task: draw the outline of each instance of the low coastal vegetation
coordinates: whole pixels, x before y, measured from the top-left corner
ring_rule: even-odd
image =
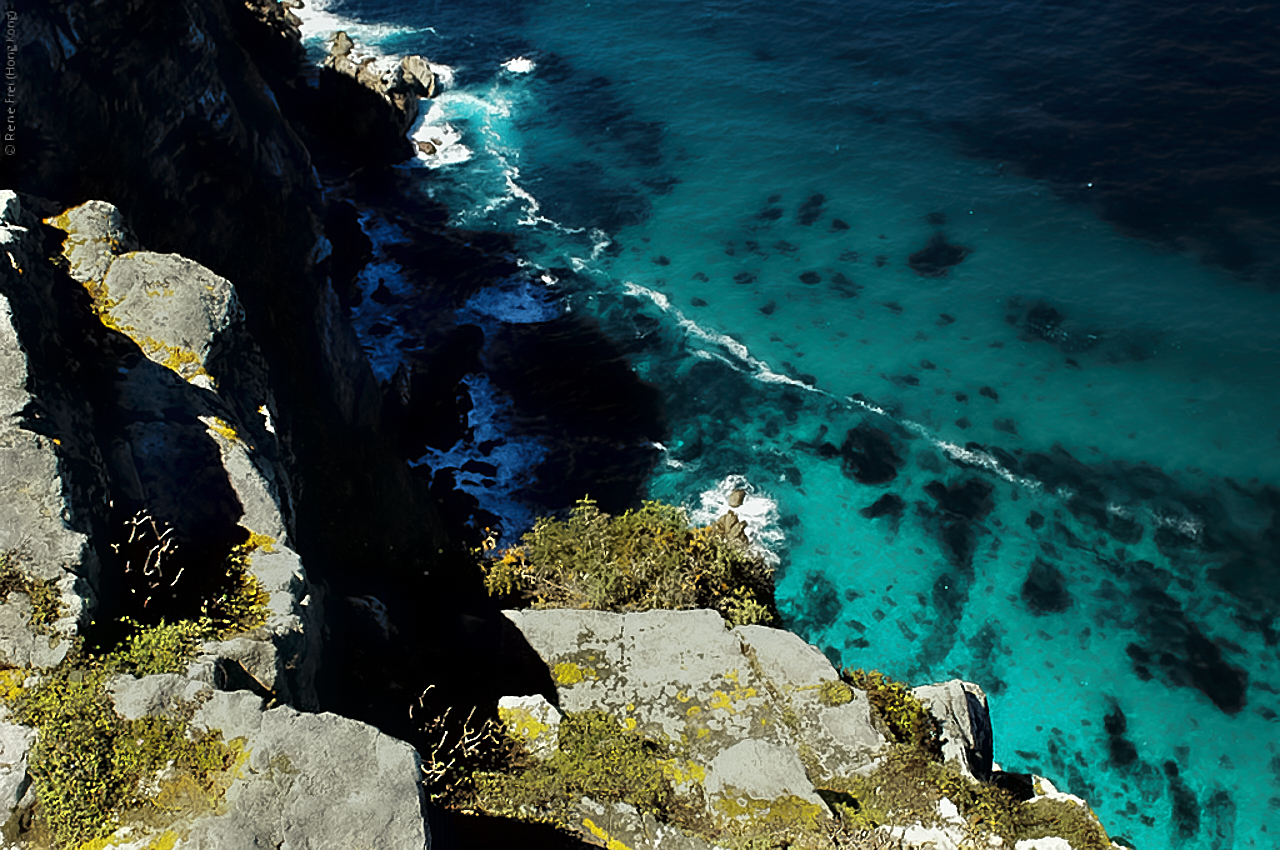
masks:
[[[36,737],[28,758],[36,804],[33,809],[18,809],[3,829],[4,841],[37,848],[101,848],[119,827],[133,825],[156,837],[155,848],[171,846],[177,835],[164,829],[168,823],[215,808],[244,754],[240,741],[223,741],[218,731],[191,729],[192,706],[180,715],[151,715],[127,720],[116,711],[107,687],[114,676],[184,673],[203,641],[220,639],[256,628],[266,621],[268,594],[249,568],[253,551],[270,547],[269,539],[251,533],[248,540],[230,550],[216,579],[198,584],[208,592],[203,598],[182,600],[182,607],[201,611],[198,617],[143,624],[125,615],[91,642],[77,636],[63,660],[51,669],[8,668],[0,671],[0,699],[9,721],[35,728]],[[30,597],[32,631],[49,634],[62,609],[55,583],[34,581],[21,568],[21,554],[0,552],[0,600],[18,591]]]
[[[136,824],[154,831],[180,816],[213,809],[229,781],[228,772],[244,753],[239,742],[224,742],[217,731],[192,732],[188,716],[146,716],[128,721],[116,712],[107,687],[112,676],[182,672],[211,630],[206,624],[186,621],[143,628],[133,623],[133,633],[118,649],[100,654],[87,650],[79,642],[59,665],[36,676],[30,671],[11,669],[0,672],[0,693],[11,720],[35,728],[37,735],[29,759],[37,803],[32,820],[18,813],[4,828],[5,839],[12,840],[20,833],[26,846],[62,848],[104,847],[106,838],[123,825]]]
[[[841,678],[852,687],[866,691],[875,719],[892,743],[879,765],[865,776],[822,783],[819,792],[846,829],[854,832],[885,826],[940,825],[939,804],[944,798],[952,802],[975,846],[987,846],[988,836],[998,836],[1010,847],[1020,840],[1054,836],[1067,839],[1074,850],[1110,850],[1111,842],[1103,829],[1085,808],[1070,801],[1043,798],[1027,801],[992,783],[982,783],[961,774],[957,768],[942,761],[941,726],[905,684],[876,671],[844,670]]]
[[[665,609],[709,608],[719,611],[731,625],[756,624],[773,625],[779,622],[774,601],[772,568],[727,522],[692,528],[683,509],[654,501],[645,502],[642,507],[615,517],[601,511],[593,500],[584,497],[564,519],[541,518],[516,547],[509,548],[485,565],[487,590],[508,605],[547,608],[587,608],[619,612]]]
[[[891,742],[874,769],[864,776],[836,778],[809,774],[835,818],[716,819],[709,811],[699,783],[674,766],[689,765],[678,741],[646,737],[621,719],[598,711],[564,714],[553,751],[535,756],[522,736],[493,721],[456,739],[474,744],[463,758],[446,745],[428,761],[449,758],[449,769],[434,774],[435,797],[451,807],[554,824],[567,831],[583,827],[579,801],[585,797],[600,803],[624,803],[725,848],[889,848],[899,844],[884,827],[945,826],[949,800],[974,846],[986,846],[989,837],[998,835],[1009,847],[1021,839],[1056,836],[1068,839],[1075,850],[1110,850],[1110,840],[1085,808],[1065,799],[1023,800],[995,784],[974,781],[943,760],[940,724],[905,684],[877,671],[851,669],[821,687],[818,701],[829,708],[850,703],[855,689],[867,693],[875,723]],[[732,625],[747,623],[778,624],[770,568],[721,523],[693,529],[682,510],[653,501],[617,517],[601,512],[593,501],[584,498],[565,519],[543,519],[515,546],[493,556],[485,565],[487,590],[507,604],[626,611],[713,608]]]

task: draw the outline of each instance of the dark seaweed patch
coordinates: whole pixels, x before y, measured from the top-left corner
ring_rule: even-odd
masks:
[[[807,271],[799,274],[799,279],[804,283],[808,285],[814,285],[822,281],[822,277],[818,272],[812,271]]]
[[[939,509],[949,515],[972,521],[978,521],[986,517],[994,507],[994,486],[983,479],[972,478],[960,483],[947,485],[939,481],[932,481],[923,488],[935,500]]]
[[[854,282],[841,272],[834,272],[831,277],[830,288],[845,298],[851,298],[856,297],[863,287]]]
[[[1200,833],[1200,808],[1195,794],[1181,777],[1176,762],[1170,760],[1164,762],[1163,768],[1169,783],[1175,825],[1180,839],[1189,841]]]
[[[894,479],[905,460],[898,454],[893,438],[886,432],[864,422],[848,431],[840,449],[845,473],[861,483],[868,484],[884,484]]]
[[[833,625],[838,619],[841,609],[841,602],[837,589],[828,577],[818,571],[811,571],[805,575],[801,590],[793,599],[789,610],[783,611],[787,627],[800,634],[813,636]]]
[[[1034,561],[1021,587],[1020,596],[1032,613],[1041,616],[1052,613],[1061,613],[1071,607],[1073,599],[1067,588],[1065,575],[1055,566],[1038,557]]]
[[[860,509],[859,514],[864,517],[872,519],[888,516],[895,519],[901,517],[905,507],[905,502],[897,495],[889,493],[880,497],[870,506]]]
[[[797,215],[799,222],[803,225],[811,225],[821,216],[825,202],[825,196],[820,193],[813,193],[800,205]]]
[[[970,252],[970,248],[949,244],[942,233],[935,233],[924,248],[909,255],[908,266],[919,275],[925,277],[941,277],[946,275],[951,267],[960,264]]]

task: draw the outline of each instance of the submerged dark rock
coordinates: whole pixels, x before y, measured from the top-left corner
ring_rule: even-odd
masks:
[[[1237,714],[1245,707],[1249,678],[1243,669],[1228,662],[1218,644],[1210,640],[1190,618],[1174,598],[1154,585],[1148,576],[1136,574],[1131,577],[1136,587],[1129,593],[1130,605],[1141,613],[1137,621],[1141,628],[1143,644],[1132,643],[1125,649],[1139,675],[1148,678],[1158,675],[1167,685],[1193,688],[1202,692],[1221,710],[1228,714]]]
[[[968,520],[983,520],[994,507],[994,486],[984,479],[972,478],[960,483],[947,485],[939,481],[932,481],[923,488],[936,502],[939,509],[948,514]]]
[[[1104,716],[1103,724],[1107,737],[1109,761],[1112,766],[1123,769],[1130,768],[1139,762],[1137,747],[1126,737],[1127,729],[1127,718],[1117,702],[1113,700],[1111,711]]]
[[[1171,760],[1164,762],[1163,769],[1168,780],[1175,825],[1179,839],[1184,841],[1194,839],[1200,832],[1200,807],[1195,793],[1181,777],[1177,763]]]
[[[1041,615],[1066,611],[1073,603],[1073,598],[1067,588],[1065,575],[1055,566],[1037,557],[1029,570],[1021,588],[1020,595],[1023,601],[1034,614]]]
[[[895,494],[890,493],[882,496],[869,506],[859,510],[860,515],[870,519],[874,519],[887,516],[895,519],[901,516],[905,507],[903,499]]]
[[[807,271],[799,274],[799,279],[804,283],[808,285],[814,285],[822,281],[822,277],[818,272],[812,271]]]
[[[830,281],[830,288],[845,298],[851,298],[856,297],[863,287],[853,281],[843,273],[839,272],[832,273]]]
[[[839,451],[845,473],[861,483],[868,484],[883,484],[893,480],[905,461],[897,452],[894,439],[886,432],[864,422],[848,431]]]
[[[813,193],[800,205],[797,215],[799,222],[803,225],[812,225],[821,215],[826,199],[824,195],[820,193]]]
[[[950,244],[941,232],[934,234],[924,248],[909,255],[908,266],[919,275],[925,277],[941,277],[946,275],[951,267],[960,264],[971,251],[969,248]]]

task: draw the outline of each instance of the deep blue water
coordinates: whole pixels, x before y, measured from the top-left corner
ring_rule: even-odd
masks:
[[[531,518],[588,491],[607,502],[642,488],[710,519],[734,485],[752,491],[743,511],[778,560],[779,600],[790,627],[843,665],[875,667],[917,683],[960,676],[982,683],[993,702],[997,760],[1006,770],[1033,771],[1090,800],[1115,838],[1139,848],[1271,848],[1280,829],[1280,422],[1280,5],[733,1],[720,0],[399,2],[338,0],[307,17],[313,39],[339,26],[376,54],[420,53],[453,69],[453,81],[415,135],[441,148],[408,168],[424,193],[449,205],[455,226],[515,234],[524,273],[495,282],[456,312],[485,342],[465,381],[471,432],[456,444],[425,449],[419,468],[453,476],[516,536]],[[383,297],[358,306],[355,319],[385,380],[412,354],[416,340]],[[390,247],[407,236],[371,215],[364,226],[385,249],[364,282],[405,294],[421,283],[401,273]]]

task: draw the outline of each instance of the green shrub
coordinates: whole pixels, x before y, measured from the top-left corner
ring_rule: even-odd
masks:
[[[937,721],[917,698],[912,695],[907,684],[887,677],[879,671],[867,671],[860,669],[845,669],[842,674],[844,681],[855,688],[865,691],[876,715],[884,723],[893,739],[898,743],[920,750],[928,757],[941,758],[940,728]]]
[[[667,747],[622,726],[615,718],[598,710],[565,714],[559,727],[558,750],[544,762],[527,757],[511,771],[482,773],[475,781],[479,808],[496,815],[542,818],[566,827],[572,827],[571,806],[584,796],[600,802],[625,802],[667,820],[677,802],[673,787],[663,768],[662,759],[669,756]]]
[[[128,721],[116,713],[105,685],[114,674],[180,673],[195,653],[200,639],[208,636],[208,626],[184,622],[136,630],[118,650],[103,654],[87,653],[78,645],[59,666],[44,672],[38,682],[29,688],[8,680],[3,694],[15,721],[36,728],[38,735],[29,760],[37,799],[37,828],[56,847],[73,847],[106,836],[120,826],[126,813],[143,822],[163,821],[168,811],[212,809],[220,795],[219,776],[241,755],[238,745],[224,743],[216,731],[191,736],[187,719],[152,715]]]
[[[651,501],[616,518],[600,511],[593,500],[581,499],[566,520],[540,519],[519,546],[508,549],[486,566],[486,586],[491,594],[538,607],[588,608],[624,612],[657,609],[714,608],[733,625],[777,622],[770,566],[760,557],[729,537],[721,525],[691,528],[683,509]]]

